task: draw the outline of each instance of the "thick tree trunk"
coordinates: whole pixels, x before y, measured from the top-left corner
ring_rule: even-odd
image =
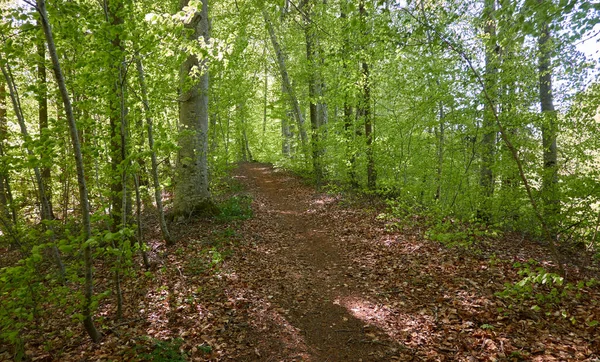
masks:
[[[541,9],[546,12],[541,17],[538,41],[539,53],[539,93],[542,116],[542,126],[543,162],[542,195],[543,208],[544,216],[548,225],[549,237],[555,240],[557,239],[560,205],[558,183],[557,146],[557,115],[553,104],[552,81],[552,66],[551,62],[552,48],[552,40],[547,11],[544,5],[544,0],[538,0]]]
[[[61,94],[69,127],[77,171],[77,177],[79,188],[83,235],[83,254],[85,269],[85,278],[83,311],[82,312],[84,318],[83,323],[86,330],[92,340],[96,343],[100,341],[102,336],[93,323],[93,313],[92,309],[93,295],[93,264],[91,247],[88,241],[91,236],[90,210],[89,205],[88,192],[85,180],[85,173],[83,163],[83,158],[71,101],[66,86],[65,80],[61,69],[51,28],[48,20],[45,2],[44,0],[36,0],[37,5],[37,9],[40,14],[42,25],[48,46],[49,53],[53,64],[53,68],[57,84]]]
[[[215,212],[209,191],[207,154],[208,150],[208,93],[209,85],[208,64],[206,60],[199,61],[196,56],[190,54],[181,66],[180,71],[180,83],[181,91],[179,112],[180,128],[178,143],[180,148],[178,154],[175,190],[174,215],[190,215],[196,213],[211,213]],[[204,43],[208,43],[209,37],[208,0],[202,0],[202,8],[185,27],[193,30],[190,40],[194,40],[202,37]],[[201,74],[197,82],[192,79],[191,74],[196,68]],[[182,0],[179,7],[187,6],[189,0]]]
[[[292,86],[287,69],[285,55],[279,44],[269,15],[266,9],[263,9],[263,15],[276,56],[282,80],[282,86],[284,91],[288,96],[295,120],[299,130],[303,152],[306,152],[307,148],[307,138],[308,138],[304,124],[304,119],[299,103]]]
[[[162,236],[167,245],[172,245],[174,241],[171,236],[167,226],[164,213],[164,209],[162,201],[162,189],[160,185],[158,173],[158,164],[154,144],[153,121],[150,111],[150,107],[148,97],[148,93],[143,66],[138,54],[136,57],[136,64],[142,97],[142,102],[144,107],[148,136],[148,142],[151,153],[152,178],[153,182],[155,199],[159,216],[159,222]]]

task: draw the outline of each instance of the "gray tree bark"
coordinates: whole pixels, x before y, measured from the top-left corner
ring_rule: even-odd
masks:
[[[496,131],[494,115],[494,109],[497,113],[497,58],[496,29],[495,10],[496,12],[495,0],[484,0],[484,7],[482,17],[485,24],[485,32],[486,36],[485,47],[485,74],[484,79],[486,91],[493,103],[484,109],[483,120],[483,138],[481,142],[482,150],[481,158],[482,162],[480,172],[480,185],[483,190],[484,202],[482,208],[489,208],[489,198],[493,195],[494,187],[494,179],[492,169],[494,159],[494,155],[496,136]],[[486,214],[490,213],[487,209],[482,211]]]
[[[364,118],[364,124],[366,143],[367,169],[367,187],[370,189],[375,189],[377,176],[375,166],[373,144],[373,125],[371,107],[371,90],[369,65],[365,59],[361,63],[363,93],[361,103],[361,112]],[[363,47],[366,47],[367,28],[366,19],[367,14],[364,0],[360,0],[359,8],[362,30],[364,39],[363,42]]]
[[[151,154],[152,177],[154,189],[155,200],[157,207],[161,232],[164,239],[167,245],[171,245],[174,243],[167,226],[164,213],[164,209],[162,201],[162,189],[160,185],[158,174],[158,164],[154,145],[153,122],[150,111],[150,106],[148,98],[148,93],[143,66],[138,54],[136,57],[136,64],[142,97],[142,101],[144,108],[147,127],[149,148],[150,148]]]
[[[551,61],[552,51],[552,40],[549,16],[544,0],[537,0],[543,13],[540,16],[540,24],[538,40],[539,63],[538,67],[539,79],[539,94],[542,117],[542,124],[543,166],[542,189],[542,201],[544,216],[548,225],[549,237],[556,241],[558,224],[560,211],[560,205],[558,183],[557,146],[557,115],[553,103],[552,80],[552,65]]]
[[[286,62],[286,58],[277,39],[271,19],[266,9],[263,9],[263,15],[270,37],[274,49],[278,64],[282,81],[283,90],[288,96],[299,131],[303,151],[306,152],[307,148],[307,135],[304,123],[304,118],[299,103],[292,86],[287,69]]]
[[[178,142],[179,147],[175,188],[174,215],[190,215],[196,213],[212,212],[213,207],[209,190],[207,152],[208,154],[208,94],[209,84],[208,63],[207,59],[199,60],[194,54],[189,54],[180,69],[180,83],[181,91],[179,111],[180,128]],[[208,0],[202,0],[202,9],[194,14],[193,18],[184,26],[192,30],[190,41],[201,37],[206,44],[209,40]],[[201,74],[198,80],[193,79],[192,74],[196,68]],[[181,0],[180,7],[188,6],[189,0]]]

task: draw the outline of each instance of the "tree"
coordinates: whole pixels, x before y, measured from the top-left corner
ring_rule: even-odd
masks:
[[[174,215],[190,215],[196,213],[214,212],[214,207],[212,203],[209,188],[207,155],[208,151],[208,127],[209,67],[207,58],[198,59],[197,50],[193,48],[191,42],[201,38],[204,44],[209,44],[209,37],[208,0],[202,0],[202,8],[198,11],[194,9],[186,9],[190,0],[182,0],[180,8],[192,13],[184,27],[190,31],[187,58],[182,64],[180,70],[180,88],[179,113],[180,129],[178,137],[178,144],[177,169],[175,185]]]
[[[560,203],[558,191],[557,136],[557,115],[554,106],[552,88],[552,61],[551,61],[553,49],[552,36],[550,26],[550,12],[548,2],[543,0],[538,0],[540,12],[539,17],[538,43],[539,59],[538,67],[539,77],[539,91],[540,107],[542,114],[542,135],[543,157],[542,197],[544,216],[547,221],[550,235],[547,235],[553,239],[557,239],[557,226],[560,210]]]
[[[496,9],[495,0],[485,0],[482,18],[484,23],[485,41],[485,72],[484,79],[486,91],[490,102],[493,103],[484,108],[482,129],[483,131],[483,137],[481,142],[482,150],[482,159],[480,180],[480,184],[483,190],[483,195],[484,199],[483,208],[484,219],[489,219],[489,211],[490,205],[489,201],[493,194],[494,188],[494,177],[492,169],[495,148],[496,132],[494,113],[498,112],[496,103],[497,101],[497,70],[498,46],[496,42],[496,26],[495,13]]]
[[[371,83],[369,65],[366,59],[368,39],[367,13],[364,0],[360,0],[359,9],[363,37],[362,41],[363,49],[363,58],[361,62],[363,95],[360,104],[360,108],[358,111],[364,119],[364,125],[366,145],[367,167],[367,187],[372,190],[375,189],[377,176],[376,172],[373,145],[373,124],[371,106]]]
[[[97,329],[93,321],[92,300],[93,296],[92,253],[90,242],[91,234],[90,209],[89,205],[88,192],[85,179],[85,173],[79,137],[72,106],[70,98],[62,71],[56,48],[52,31],[48,18],[45,1],[43,0],[37,0],[36,3],[40,17],[53,67],[56,82],[59,88],[64,106],[71,137],[77,171],[77,177],[79,188],[79,199],[81,210],[82,223],[83,253],[85,268],[85,280],[84,293],[85,299],[83,303],[83,322],[85,329],[92,340],[97,343],[101,338],[101,334]]]
[[[300,134],[301,143],[303,152],[306,152],[307,146],[308,138],[304,124],[304,117],[298,100],[290,79],[286,62],[286,56],[282,49],[276,36],[274,27],[267,9],[263,7],[262,12],[276,57],[282,82],[282,87],[289,100],[293,115]],[[282,128],[285,139],[287,126],[286,128],[282,123]]]

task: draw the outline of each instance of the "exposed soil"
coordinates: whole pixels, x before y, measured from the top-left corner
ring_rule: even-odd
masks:
[[[150,274],[140,269],[125,282],[125,321],[114,321],[114,299],[104,299],[97,315],[108,317],[101,325],[105,337],[101,345],[93,345],[80,329],[75,329],[67,316],[50,312],[37,331],[29,331],[26,348],[30,356],[38,360],[160,360],[173,360],[184,352],[187,359],[197,361],[503,361],[600,361],[600,291],[597,285],[567,291],[565,296],[549,302],[500,298],[494,294],[505,289],[504,283],[522,280],[513,264],[535,258],[542,266],[549,265],[546,251],[534,243],[509,235],[502,238],[477,238],[471,248],[449,248],[425,238],[423,223],[417,218],[400,221],[380,218],[372,205],[352,205],[336,196],[317,193],[297,177],[264,164],[245,163],[236,170],[235,178],[245,186],[243,193],[252,198],[253,217],[244,221],[227,222],[190,220],[171,224],[172,232],[178,239],[177,245],[167,251],[159,240],[157,224],[146,224],[148,235],[155,237],[151,253],[155,267]],[[111,274],[106,266],[98,266],[98,290],[110,289]],[[532,292],[547,295],[552,287],[539,284]],[[569,268],[573,280],[577,279],[578,269]]]

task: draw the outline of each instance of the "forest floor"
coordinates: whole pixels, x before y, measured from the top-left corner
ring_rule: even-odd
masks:
[[[358,204],[338,196],[317,192],[298,177],[263,164],[248,163],[240,165],[234,176],[244,187],[235,196],[252,201],[253,217],[226,223],[215,220],[185,220],[171,226],[180,241],[167,252],[157,241],[153,248],[155,267],[150,273],[140,269],[125,285],[126,308],[124,322],[110,321],[115,309],[109,300],[102,303],[98,314],[107,316],[103,323],[104,341],[96,346],[70,324],[51,336],[43,333],[29,341],[27,348],[36,360],[273,361],[522,361],[600,361],[600,287],[582,285],[564,289],[565,296],[552,297],[552,281],[527,284],[545,299],[495,296],[505,289],[505,282],[514,283],[526,277],[514,263],[536,259],[540,266],[550,265],[546,249],[519,236],[475,237],[471,247],[448,247],[425,238],[426,230],[417,217],[403,221],[380,217],[384,208],[376,203]],[[576,283],[583,269],[571,266],[568,272]],[[71,331],[71,338],[64,340],[65,329]],[[108,272],[106,284],[97,288],[109,288]],[[56,328],[57,321],[47,321]]]

